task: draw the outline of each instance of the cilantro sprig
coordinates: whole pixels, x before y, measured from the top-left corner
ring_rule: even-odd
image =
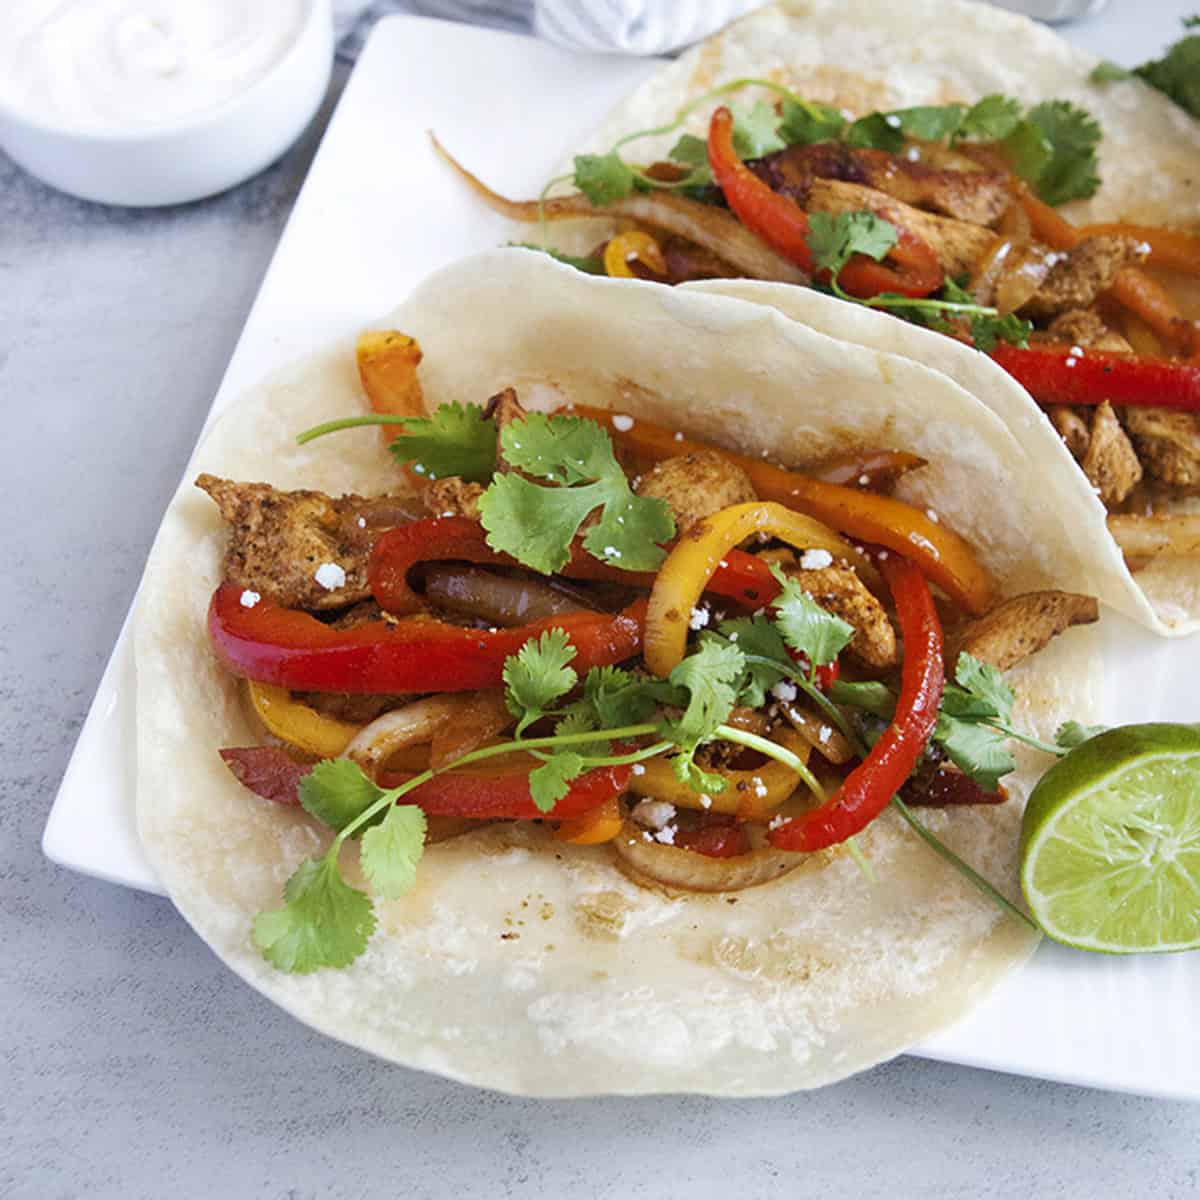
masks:
[[[1161,92],[1194,117],[1200,118],[1200,34],[1190,34],[1183,37],[1169,47],[1161,59],[1148,61],[1132,69],[1127,69],[1109,61],[1102,62],[1092,72],[1090,78],[1094,83],[1105,83],[1125,80],[1136,76]],[[1185,30],[1200,29],[1200,14],[1182,19]]]
[[[830,290],[843,300],[885,310],[903,319],[944,332],[952,332],[952,320],[967,321],[975,348],[988,354],[1000,340],[1021,347],[1027,346],[1032,324],[1013,313],[1001,316],[996,308],[977,304],[969,293],[955,280],[947,278],[938,296],[914,298],[887,291],[863,300],[849,294],[839,285],[838,275],[854,254],[864,254],[880,262],[898,241],[898,231],[894,225],[867,210],[835,213],[810,213],[808,241],[817,270],[830,270]]]
[[[636,496],[615,456],[609,434],[596,423],[574,416],[533,413],[506,426],[500,436],[501,454],[514,471],[496,476],[478,503],[482,522],[491,547],[546,575],[560,570],[569,559],[571,544],[584,522],[599,509],[599,517],[583,532],[583,546],[593,557],[630,571],[656,570],[666,555],[661,546],[675,535],[675,524],[665,500]],[[555,486],[543,487],[526,476],[544,479]]]

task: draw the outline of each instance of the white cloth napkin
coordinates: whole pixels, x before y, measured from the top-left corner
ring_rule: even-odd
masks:
[[[650,55],[670,53],[711,34],[735,18],[760,5],[764,0],[333,0],[342,57],[355,57],[372,22],[390,12],[408,12],[521,31],[532,31],[560,45],[587,52]]]

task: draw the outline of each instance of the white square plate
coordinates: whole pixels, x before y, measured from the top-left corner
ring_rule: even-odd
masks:
[[[481,176],[511,196],[535,195],[549,174],[618,100],[657,68],[655,61],[573,55],[527,38],[420,18],[394,17],[379,23],[340,101],[215,400],[213,414],[261,376],[344,334],[353,333],[393,306],[426,274],[460,256],[500,244],[510,236],[504,220],[483,209],[433,156],[425,133],[431,128]],[[1095,1086],[1200,1099],[1200,1043],[1193,1015],[1200,994],[1200,954],[1122,960],[1074,953],[1046,943],[1028,968],[1014,975],[967,1019],[916,1051],[931,1058]],[[62,784],[42,840],[45,853],[59,864],[123,885],[155,892],[162,890],[138,843],[134,817],[134,684],[131,645],[123,628]],[[1165,643],[1106,613],[1108,672],[1121,686],[1110,686],[1110,721],[1200,718],[1190,681],[1200,670],[1200,641]]]

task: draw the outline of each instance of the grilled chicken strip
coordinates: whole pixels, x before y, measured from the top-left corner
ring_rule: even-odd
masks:
[[[998,242],[998,235],[979,225],[922,211],[892,197],[881,191],[857,184],[817,178],[812,181],[804,205],[807,211],[837,213],[867,210],[899,227],[907,229],[933,248],[945,273],[950,276],[969,274],[982,258]]]
[[[282,605],[319,611],[337,609],[371,597],[366,570],[370,549],[380,530],[363,514],[376,511],[379,503],[352,494],[335,499],[315,491],[282,491],[263,483],[238,483],[202,473],[195,483],[213,499],[231,530],[223,567],[225,577],[239,586],[257,592]],[[401,513],[390,524],[401,523]]]
[[[1177,492],[1200,495],[1200,415],[1171,409],[1131,407],[1123,410],[1124,427],[1130,436],[1147,476],[1169,486]]]
[[[898,660],[897,640],[894,629],[882,605],[850,568],[836,564],[818,568],[788,568],[787,572],[815,602],[853,626],[856,631],[847,649],[869,667],[884,669],[894,666]]]
[[[1106,507],[1114,507],[1126,499],[1143,477],[1143,468],[1135,451],[1109,402],[1105,401],[1094,409],[1088,445],[1080,465]]]
[[[813,179],[824,179],[859,184],[878,190],[902,202],[977,225],[992,225],[1012,202],[1004,176],[983,170],[944,170],[877,149],[855,148],[836,141],[812,145],[792,146],[749,163],[751,169],[777,191],[798,199],[803,207]]]
[[[1002,602],[982,617],[971,621],[953,632],[947,640],[947,665],[956,663],[960,654],[966,652],[1000,670],[1006,670],[1045,647],[1053,638],[1072,626],[1093,623],[1099,619],[1098,603],[1094,597],[1058,591],[1041,591],[1012,597]]]
[[[638,480],[635,490],[639,496],[657,498],[666,502],[675,520],[677,529],[681,533],[699,521],[727,507],[756,500],[757,495],[749,478],[741,467],[716,451],[705,450],[660,461]]]
[[[1042,284],[1020,311],[1022,315],[1034,319],[1048,318],[1069,310],[1086,309],[1105,291],[1110,288],[1121,268],[1145,261],[1149,249],[1135,239],[1108,235],[1096,235],[1083,239],[1054,265]]]

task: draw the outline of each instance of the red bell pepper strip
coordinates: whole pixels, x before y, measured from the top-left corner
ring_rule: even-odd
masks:
[[[417,805],[430,815],[491,819],[539,819],[562,820],[577,818],[627,790],[631,772],[630,765],[595,768],[571,781],[568,792],[548,813],[538,809],[530,793],[528,768],[516,772],[494,773],[448,772],[420,785],[402,797],[401,803]],[[398,786],[413,776],[401,773],[383,772],[378,779],[381,787],[390,788]]]
[[[1077,405],[1098,404],[1106,400],[1117,406],[1146,406],[1172,408],[1190,412],[1200,411],[1200,364],[1083,349],[1078,355],[1066,346],[1038,345],[1023,349],[999,343],[990,354],[993,360],[1023,385],[1035,400],[1042,405]]]
[[[393,622],[375,619],[345,630],[334,629],[301,610],[283,608],[263,598],[249,608],[241,604],[242,588],[225,582],[214,593],[207,616],[210,641],[217,656],[233,674],[289,689],[374,694],[449,692],[501,687],[504,661],[529,640],[552,628],[562,629],[578,651],[572,665],[582,675],[594,666],[615,665],[635,655],[641,647],[646,605],[642,599],[618,614],[582,612],[547,618],[521,627],[492,631],[463,628],[423,617]]]
[[[708,822],[698,829],[690,831],[680,830],[676,833],[674,845],[713,858],[729,858],[748,853],[751,847],[743,825],[737,822],[735,818],[724,816],[710,816]]]
[[[821,806],[768,832],[770,843],[782,850],[809,852],[840,844],[861,831],[884,810],[912,772],[935,727],[944,687],[943,634],[935,605],[925,578],[914,564],[891,555],[880,564],[895,603],[904,649],[900,694],[892,721],[861,763],[849,775],[833,795]]]
[[[418,563],[436,561],[460,561],[480,564],[521,565],[513,558],[490,548],[481,524],[466,517],[442,517],[417,521],[386,532],[376,542],[369,561],[368,578],[375,599],[390,613],[401,615],[417,612],[424,606],[420,596],[409,585],[407,575]],[[765,562],[741,551],[731,551],[708,585],[709,592],[757,607],[778,594],[779,587]],[[654,572],[629,572],[604,562],[585,551],[578,539],[572,545],[571,558],[560,573],[567,578],[618,582],[633,586],[652,587]]]
[[[728,204],[741,223],[800,268],[828,281],[828,272],[817,273],[808,237],[809,218],[794,200],[776,192],[740,161],[734,148],[732,115],[727,107],[719,107],[711,117],[708,138],[708,156],[713,175]],[[942,286],[945,277],[933,248],[905,228],[898,228],[898,241],[889,254],[896,266],[889,266],[863,255],[855,255],[841,270],[837,279],[844,291],[863,299],[887,291],[914,297],[927,296]]]
[[[429,814],[484,819],[568,819],[588,812],[626,790],[632,770],[628,765],[603,767],[586,772],[571,782],[569,791],[548,814],[538,810],[529,791],[529,769],[481,774],[447,772],[412,790],[399,802],[418,805]],[[298,781],[312,770],[311,764],[299,764],[278,746],[221,749],[220,755],[240,782],[257,795],[282,805],[299,806]],[[410,773],[382,772],[378,781],[381,787],[394,788],[414,777]]]

